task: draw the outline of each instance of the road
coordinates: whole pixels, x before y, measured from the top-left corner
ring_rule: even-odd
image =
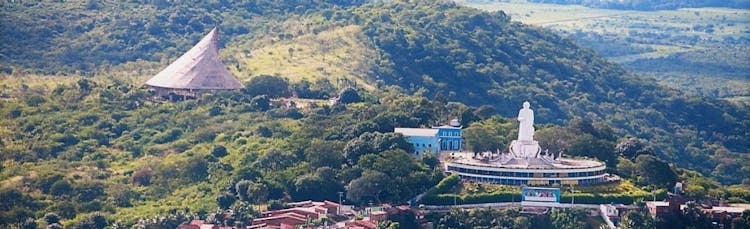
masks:
[[[598,209],[600,205],[596,204],[575,204],[565,203],[543,202],[530,202],[527,201],[523,202],[509,202],[489,203],[475,204],[453,205],[429,205],[421,206],[422,209],[426,211],[447,212],[454,208],[468,209],[485,208],[499,208],[522,207],[535,207],[558,208],[571,208],[594,209]]]

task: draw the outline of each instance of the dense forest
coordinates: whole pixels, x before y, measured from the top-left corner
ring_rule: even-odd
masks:
[[[723,101],[690,96],[658,86],[653,81],[645,81],[629,75],[618,66],[600,58],[595,54],[551,33],[513,22],[503,12],[489,13],[463,8],[442,11],[433,15],[423,15],[424,7],[407,7],[402,3],[397,8],[375,7],[364,29],[385,58],[375,66],[376,79],[413,91],[425,88],[429,94],[463,102],[473,106],[492,105],[498,113],[508,117],[516,115],[517,105],[527,100],[534,104],[540,122],[562,124],[576,117],[610,122],[620,135],[631,135],[649,140],[655,144],[655,153],[677,163],[707,173],[713,172],[716,164],[702,159],[709,155],[719,156],[716,150],[705,151],[709,145],[719,146],[727,157],[738,158],[732,152],[745,154],[748,150],[748,109]]]
[[[659,10],[664,10],[684,8],[715,7],[724,7],[746,9],[750,8],[750,1],[746,0],[624,0],[626,1],[620,0],[528,0],[532,2],[562,4],[570,4],[581,5],[589,7],[613,9],[636,10],[650,11]]]
[[[403,203],[434,186],[443,178],[434,155],[411,156],[412,148],[393,128],[429,126],[459,117],[466,128],[468,147],[479,150],[505,149],[501,144],[514,134],[512,118],[523,101],[529,100],[536,111],[544,146],[557,147],[575,156],[590,156],[606,162],[610,170],[635,181],[637,185],[667,187],[678,179],[692,181],[694,195],[728,198],[738,202],[750,201],[746,186],[750,181],[749,145],[750,113],[748,108],[709,98],[689,96],[634,77],[618,66],[554,33],[512,21],[504,12],[490,13],[446,2],[421,1],[365,2],[364,1],[209,1],[190,5],[165,1],[131,1],[121,4],[93,1],[76,3],[42,2],[2,2],[0,62],[4,74],[0,77],[0,169],[0,199],[14,201],[0,205],[0,224],[26,223],[26,219],[56,218],[66,225],[90,225],[103,222],[128,226],[137,224],[147,227],[156,220],[137,220],[167,214],[178,218],[188,214],[217,221],[216,209],[233,209],[238,217],[256,217],[254,205],[276,206],[283,201],[336,199],[343,190],[349,203]],[[177,102],[155,100],[141,80],[185,51],[217,22],[221,22],[224,50],[254,49],[251,45],[266,46],[285,45],[301,37],[320,36],[348,25],[367,41],[361,46],[377,54],[362,81],[376,86],[371,89],[335,77],[306,80],[255,74],[236,58],[260,54],[229,53],[225,62],[247,85],[242,91],[206,93],[201,99]],[[277,99],[291,95],[321,99],[340,96],[338,105],[312,104],[305,108],[287,107]],[[299,47],[279,54],[291,59],[309,47]],[[510,219],[523,221],[512,212],[503,212]],[[291,61],[278,61],[279,68],[285,68]],[[653,167],[664,173],[649,174]],[[335,43],[324,47],[333,51]],[[222,219],[231,224],[238,219]]]

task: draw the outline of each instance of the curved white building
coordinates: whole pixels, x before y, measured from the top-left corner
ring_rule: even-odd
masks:
[[[458,174],[462,178],[482,182],[513,185],[522,185],[543,186],[556,184],[565,185],[588,185],[602,183],[610,180],[609,175],[605,173],[606,165],[599,161],[584,159],[563,158],[561,154],[555,155],[547,153],[543,153],[537,141],[533,139],[534,129],[533,124],[535,115],[526,101],[519,113],[518,119],[520,126],[518,139],[512,142],[507,153],[494,154],[490,152],[485,155],[476,156],[472,153],[453,153],[441,155],[445,171]]]
[[[522,185],[543,186],[556,184],[565,185],[588,185],[601,183],[607,181],[606,166],[604,163],[592,160],[580,159],[543,157],[529,158],[515,158],[505,154],[501,155],[499,159],[493,160],[486,158],[475,158],[470,154],[454,154],[447,157],[444,161],[445,170],[449,172],[458,174],[462,178],[480,182],[513,185]]]

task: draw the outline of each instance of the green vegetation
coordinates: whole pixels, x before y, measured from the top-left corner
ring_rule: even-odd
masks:
[[[457,229],[482,228],[539,228],[535,221],[530,217],[521,215],[517,209],[498,210],[488,209],[478,209],[469,211],[465,211],[458,209],[454,209],[449,213],[441,216],[437,215],[432,215],[432,222],[435,222],[437,229],[445,229],[452,228]]]
[[[335,199],[345,190],[348,204],[402,203],[425,191],[441,199],[458,183],[455,177],[437,184],[443,178],[434,156],[411,157],[412,147],[392,128],[428,126],[458,117],[474,137],[468,144],[479,149],[496,149],[504,146],[477,141],[483,133],[502,140],[514,135],[512,118],[523,100],[531,101],[549,141],[570,145],[569,154],[596,158],[608,162],[609,169],[634,180],[636,185],[663,188],[678,179],[687,180],[692,195],[747,201],[750,167],[747,142],[750,117],[746,108],[711,98],[689,96],[628,75],[622,68],[553,33],[512,21],[504,12],[485,12],[447,2],[423,1],[379,1],[362,5],[359,1],[263,1],[238,2],[212,1],[190,5],[165,1],[131,1],[122,3],[36,1],[32,2],[3,2],[0,14],[0,65],[0,168],[0,200],[13,200],[0,206],[0,225],[38,224],[88,227],[106,224],[170,227],[195,215],[225,225],[257,216],[257,208],[288,201]],[[176,102],[153,100],[151,91],[140,86],[143,81],[189,47],[217,21],[221,21],[224,63],[247,84],[245,90],[206,92],[200,99]],[[304,108],[286,107],[275,98],[292,94],[307,99],[324,99],[339,95],[341,103],[332,106],[313,102]],[[575,201],[633,201],[638,194],[580,194]],[[460,198],[462,203],[514,198],[499,190],[481,196]],[[622,146],[631,136],[641,139],[652,151]],[[653,168],[666,172],[653,176],[643,171]],[[262,60],[278,61],[277,69]],[[568,131],[576,136],[554,134]],[[230,209],[232,216],[219,212]]]
[[[717,0],[707,1],[666,0],[653,0],[649,1],[641,0],[620,0],[616,1],[608,0],[595,0],[591,1],[577,0],[529,0],[532,2],[561,4],[571,4],[582,5],[590,7],[614,9],[637,10],[645,10],[649,11],[654,10],[662,10],[684,8],[715,7],[750,8],[750,1],[746,0],[735,0],[721,1]]]
[[[426,125],[459,112],[417,96],[406,96],[392,91],[363,96],[391,101],[390,105],[370,101],[348,105],[326,106],[301,110],[274,106],[265,110],[255,109],[247,102],[259,96],[243,91],[207,93],[201,99],[175,103],[151,102],[147,90],[116,82],[82,79],[73,84],[62,84],[50,92],[41,88],[19,89],[18,93],[41,96],[45,101],[31,106],[26,99],[13,99],[2,102],[3,125],[13,134],[2,135],[3,170],[1,174],[3,199],[15,200],[3,210],[0,219],[5,224],[15,224],[39,214],[56,213],[64,225],[80,225],[91,220],[98,223],[98,213],[127,225],[135,224],[137,219],[187,209],[191,213],[209,213],[219,209],[233,209],[236,213],[250,205],[264,204],[269,200],[336,200],[338,191],[347,191],[347,198],[354,203],[404,202],[435,184],[442,176],[433,163],[431,167],[406,153],[413,151],[412,146],[397,134],[375,132],[403,125]],[[408,123],[389,123],[400,120],[370,114],[393,115],[397,117],[416,117],[412,112],[421,112],[423,120],[407,119]],[[237,213],[236,217],[251,217],[256,213],[245,210],[245,215]],[[451,111],[443,116],[432,116],[436,110]],[[35,190],[22,193],[17,190]]]
[[[583,45],[596,51],[601,55],[621,64],[626,69],[633,72],[638,76],[656,79],[660,84],[692,94],[723,99],[747,105],[750,85],[748,75],[750,63],[747,34],[750,29],[750,12],[745,9],[707,8],[695,8],[641,12],[628,10],[600,9],[569,5],[542,4],[522,0],[520,1],[464,1],[466,5],[492,11],[502,10],[510,15],[515,20],[544,27],[570,37]],[[584,5],[591,3],[616,3],[611,1],[584,1]],[[714,1],[692,2],[681,2],[691,4],[702,3],[714,4]],[[637,1],[646,5],[653,4],[660,1]],[[633,1],[619,1],[617,3],[628,3]]]
[[[545,228],[554,229],[580,229],[599,228],[597,224],[590,223],[587,210],[575,209],[576,210],[553,208],[542,217],[536,217],[520,214],[519,209],[512,208],[503,210],[489,209],[476,209],[467,211],[458,209],[453,209],[449,213],[442,215],[434,214],[426,216],[433,222],[435,222],[436,228],[454,228],[458,229],[481,228]]]

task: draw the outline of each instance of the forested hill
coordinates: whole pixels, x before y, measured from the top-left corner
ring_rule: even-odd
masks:
[[[47,73],[62,73],[67,74],[77,72],[89,73],[96,70],[136,60],[158,61],[180,55],[184,50],[178,48],[189,47],[217,23],[222,23],[222,37],[230,38],[240,35],[248,35],[250,40],[255,35],[262,35],[276,28],[276,23],[286,20],[289,16],[338,7],[358,6],[366,0],[327,0],[323,1],[311,0],[303,0],[203,1],[184,2],[160,0],[103,1],[96,0],[78,1],[45,1],[0,1],[0,46],[0,70],[11,72],[11,66],[30,69]],[[222,43],[228,42],[223,38]]]
[[[531,2],[581,5],[589,7],[613,9],[636,10],[648,11],[659,10],[666,10],[684,8],[717,7],[723,7],[743,9],[750,9],[750,1],[746,0],[528,0]]]
[[[728,171],[716,172],[718,161],[736,157],[731,154],[715,154],[716,151],[739,153],[748,153],[750,120],[747,108],[712,99],[685,96],[679,93],[630,76],[618,65],[605,61],[596,54],[552,33],[535,27],[513,22],[503,12],[489,13],[442,1],[380,1],[364,4],[358,1],[267,1],[228,2],[216,1],[182,4],[159,1],[133,1],[121,4],[89,2],[72,4],[48,1],[15,3],[3,2],[0,48],[0,61],[5,72],[13,72],[15,68],[41,72],[106,72],[107,67],[138,60],[166,63],[188,48],[216,22],[221,21],[225,61],[243,80],[255,75],[259,70],[246,64],[256,61],[263,55],[273,55],[277,59],[264,65],[278,69],[289,69],[324,62],[327,68],[337,68],[334,59],[365,49],[378,55],[355,66],[365,73],[360,79],[377,86],[396,85],[411,93],[419,92],[439,100],[458,101],[475,106],[490,105],[503,116],[514,116],[522,102],[528,100],[537,111],[539,122],[563,124],[576,117],[611,124],[619,136],[634,135],[651,141],[661,156],[704,173],[727,177],[727,183],[738,183],[741,179],[728,175]],[[358,44],[325,42],[326,34],[353,38]],[[302,55],[322,58],[300,63],[293,61]],[[338,34],[345,25],[354,28]],[[329,75],[331,82],[340,75]],[[301,41],[315,40],[306,46]],[[329,53],[343,47],[341,53]],[[298,74],[309,74],[301,69]],[[265,52],[256,52],[261,46]]]
[[[382,60],[377,61],[375,80],[382,80],[388,84],[395,84],[414,91],[425,87],[430,95],[461,101],[476,106],[487,104],[493,105],[498,112],[508,117],[515,116],[519,105],[527,99],[535,107],[538,121],[542,123],[563,123],[576,117],[607,121],[615,126],[621,134],[635,135],[655,142],[661,154],[681,164],[699,168],[712,168],[715,164],[693,159],[713,154],[705,147],[711,144],[735,152],[748,153],[748,129],[750,125],[748,109],[717,100],[689,96],[658,86],[655,82],[642,80],[628,75],[622,68],[599,57],[594,53],[550,32],[511,21],[503,12],[489,13],[442,3],[381,3],[364,7],[361,14],[365,32],[381,52]]]
[[[744,185],[724,190],[719,183],[678,167],[692,169],[726,184],[750,184],[749,108],[707,98],[690,97],[631,76],[619,66],[601,59],[597,54],[548,31],[511,21],[503,12],[492,13],[463,7],[449,1],[411,0],[362,2],[307,0],[204,1],[190,4],[173,1],[74,1],[62,3],[53,1],[0,2],[0,65],[0,200],[11,200],[0,205],[0,225],[34,225],[42,215],[48,225],[59,221],[67,227],[102,228],[104,223],[145,228],[175,228],[182,220],[173,217],[183,211],[217,223],[248,222],[260,205],[278,209],[282,201],[335,200],[345,191],[347,204],[388,203],[401,204],[433,187],[444,177],[434,154],[409,155],[415,149],[399,134],[390,133],[394,127],[422,127],[459,117],[466,127],[464,138],[476,151],[501,149],[516,129],[513,118],[523,101],[529,101],[536,112],[540,140],[546,137],[548,146],[567,149],[570,155],[595,157],[607,162],[608,169],[643,186],[667,187],[678,179],[688,179],[691,196],[734,197],[736,202],[750,200]],[[200,99],[175,102],[156,100],[142,82],[188,49],[219,20],[222,40],[221,59],[247,87],[238,91],[206,92]],[[294,100],[307,108],[288,107],[280,98],[294,95],[322,100]],[[668,172],[652,180],[653,163]],[[340,103],[328,106],[326,98],[340,96]],[[617,142],[625,144],[625,150],[615,150]],[[654,154],[675,166],[665,163],[648,154]],[[226,210],[236,213],[227,219]]]

